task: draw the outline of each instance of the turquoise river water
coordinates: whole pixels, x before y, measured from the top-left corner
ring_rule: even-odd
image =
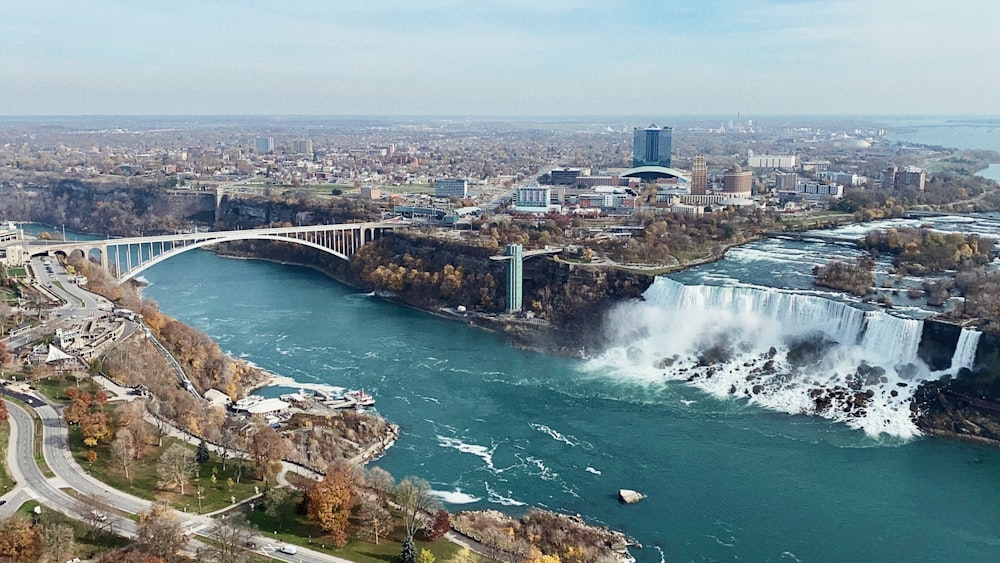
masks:
[[[641,304],[625,305],[607,326],[619,344],[588,359],[571,359],[518,350],[491,334],[380,301],[305,268],[258,261],[226,259],[204,251],[189,252],[148,270],[146,295],[158,301],[164,311],[210,334],[227,352],[302,383],[362,388],[376,397],[378,412],[402,427],[401,439],[377,463],[398,477],[414,474],[428,479],[451,510],[489,508],[519,512],[532,505],[569,513],[628,532],[646,547],[632,551],[639,561],[989,561],[1000,554],[1000,450],[917,435],[900,396],[890,397],[889,389],[909,390],[927,371],[896,368],[912,362],[920,322],[859,310],[828,295],[807,289],[807,270],[834,255],[851,256],[855,251],[844,246],[767,241],[736,249],[725,261],[656,282]],[[830,385],[861,361],[885,366],[889,376],[864,417],[808,416],[807,388]],[[787,346],[799,335],[819,331],[843,344],[803,373],[787,366]],[[687,381],[699,349],[718,340],[734,343],[734,357],[712,377]],[[745,370],[773,345],[780,377],[746,383]],[[633,488],[649,495],[643,502],[628,507],[615,501],[618,488]],[[675,356],[672,367],[656,366],[656,359]]]

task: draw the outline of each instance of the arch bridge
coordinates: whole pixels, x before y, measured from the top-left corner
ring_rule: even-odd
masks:
[[[85,258],[91,258],[94,253],[99,253],[100,262],[120,283],[133,278],[154,265],[185,252],[211,245],[234,241],[261,240],[280,241],[304,245],[349,261],[363,245],[381,237],[385,231],[409,227],[409,222],[380,222],[358,223],[203,232],[84,241],[61,242],[29,247],[31,256],[47,255],[51,256],[62,255],[69,256],[76,252],[81,252]]]

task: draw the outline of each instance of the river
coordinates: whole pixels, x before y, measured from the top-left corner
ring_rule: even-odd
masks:
[[[640,561],[748,560],[753,561],[982,561],[996,559],[1000,525],[1000,449],[916,436],[904,399],[927,370],[913,369],[914,320],[861,312],[828,294],[808,290],[807,269],[833,255],[851,256],[858,251],[839,245],[762,241],[734,250],[726,260],[658,281],[646,294],[646,303],[625,305],[607,329],[620,336],[620,345],[590,359],[568,359],[513,349],[494,335],[383,302],[305,268],[258,261],[226,259],[204,251],[186,253],[149,270],[147,294],[166,312],[210,334],[227,352],[297,381],[364,389],[375,396],[379,413],[402,426],[401,440],[377,463],[397,476],[418,475],[429,480],[451,510],[489,508],[522,511],[529,505],[583,515],[587,520],[624,530],[647,547],[633,552]],[[802,416],[811,386],[833,384],[862,361],[887,369],[887,383],[876,385],[870,411],[864,417]],[[799,333],[821,331],[843,343],[803,374],[787,366],[789,344]],[[718,339],[733,344],[735,355],[712,377],[687,383],[699,350]],[[745,383],[745,375],[773,345],[781,378]],[[635,506],[620,505],[614,498],[619,487],[640,490],[650,497]],[[677,355],[674,365],[655,367],[658,360]]]

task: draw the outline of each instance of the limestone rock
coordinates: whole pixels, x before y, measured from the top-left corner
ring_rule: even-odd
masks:
[[[626,489],[620,489],[618,494],[621,502],[628,504],[634,504],[640,501],[647,496],[637,491]]]

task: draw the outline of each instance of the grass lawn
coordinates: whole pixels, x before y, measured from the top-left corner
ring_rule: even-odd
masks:
[[[7,268],[7,275],[10,277],[26,277],[27,273],[26,269],[22,267],[18,268]]]
[[[6,420],[0,423],[0,484],[3,488],[3,494],[12,488],[15,483],[10,477],[6,463],[6,459],[10,433],[9,423]]]
[[[396,512],[397,526],[388,538],[380,539],[379,545],[361,540],[352,540],[343,548],[335,548],[328,543],[329,539],[323,531],[301,514],[296,514],[296,508],[302,499],[303,493],[297,492],[284,504],[284,509],[276,517],[271,517],[261,510],[255,510],[247,514],[247,518],[264,536],[274,539],[274,541],[303,546],[350,560],[365,563],[382,563],[396,560],[402,551],[402,544],[405,538],[405,532]],[[415,541],[418,554],[423,548],[431,551],[439,561],[446,561],[459,551],[461,547],[445,539],[429,542],[419,540]]]
[[[252,467],[246,464],[240,484],[235,482],[236,465],[230,459],[224,472],[219,457],[213,453],[209,462],[199,468],[199,477],[190,480],[185,486],[185,492],[182,496],[178,489],[161,487],[156,465],[163,452],[173,444],[181,443],[195,452],[196,448],[175,438],[165,438],[162,447],[157,447],[154,443],[146,447],[140,459],[129,467],[131,482],[125,478],[124,471],[112,458],[109,444],[100,444],[95,449],[98,457],[91,465],[86,458],[86,452],[90,449],[84,445],[79,425],[70,425],[70,446],[73,456],[82,467],[89,468],[93,476],[112,487],[147,500],[162,500],[171,504],[175,509],[198,513],[199,509],[198,490],[201,486],[201,513],[210,512],[229,506],[234,495],[238,502],[255,494],[255,485],[263,489],[263,483],[253,478]],[[235,483],[230,491],[227,481],[231,477]],[[216,482],[212,484],[213,467],[216,471]]]
[[[86,523],[72,519],[41,504],[42,510],[40,518],[43,525],[51,523],[66,524],[73,528],[76,547],[75,556],[84,559],[90,559],[101,552],[127,545],[128,540],[120,536],[104,533],[99,535],[95,538],[91,536],[91,529]],[[18,509],[18,513],[29,518],[34,514],[34,508],[40,504],[36,501],[28,501]]]
[[[87,376],[83,376],[78,383],[77,377],[66,375],[54,375],[44,379],[36,380],[31,382],[34,387],[51,401],[64,404],[69,404],[70,400],[66,393],[67,388],[75,387],[94,394],[101,389]]]

